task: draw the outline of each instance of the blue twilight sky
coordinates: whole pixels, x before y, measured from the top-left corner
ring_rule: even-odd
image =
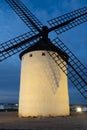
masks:
[[[39,0],[22,0],[25,4],[35,15],[35,16],[39,18],[39,19],[43,24],[48,25],[47,20],[49,20],[63,14],[74,10],[82,7],[87,6],[87,0],[43,0],[45,1]],[[18,54],[17,54],[0,63],[0,103],[3,102],[18,102],[19,89],[20,83],[20,74],[21,62],[19,59],[19,58]],[[15,13],[4,0],[0,0],[0,44],[8,40],[25,33],[29,31],[29,30],[25,24],[23,22]],[[86,67],[87,65],[87,22],[70,30],[59,35],[60,38],[71,50],[81,61]],[[70,103],[87,103],[87,100],[84,99],[70,82],[69,84],[69,89]],[[54,35],[51,35],[52,39]]]

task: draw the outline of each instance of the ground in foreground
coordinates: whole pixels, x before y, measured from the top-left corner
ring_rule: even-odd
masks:
[[[3,130],[87,130],[87,113],[83,114],[85,113],[81,113],[77,115],[75,114],[74,114],[70,116],[64,117],[51,117],[45,118],[47,117],[30,118],[18,118],[17,113],[18,112],[0,112],[0,130],[2,129]]]

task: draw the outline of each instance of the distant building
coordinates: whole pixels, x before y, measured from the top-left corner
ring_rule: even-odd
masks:
[[[18,109],[18,104],[12,104],[8,103],[10,104],[6,103],[8,104],[0,104],[0,111],[17,111]]]
[[[4,105],[2,104],[0,104],[0,110],[4,110]]]
[[[87,105],[81,105],[73,104],[75,105],[70,105],[70,111],[73,112],[78,112],[77,109],[77,108],[81,108],[81,112],[87,112]]]

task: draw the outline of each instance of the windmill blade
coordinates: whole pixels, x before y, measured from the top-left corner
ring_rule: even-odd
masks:
[[[38,41],[40,37],[39,34],[35,35],[34,35],[32,31],[27,33],[26,33],[20,36],[10,40],[1,44],[0,45],[0,62],[17,53],[24,50],[32,45]]]
[[[62,34],[61,33],[66,31],[78,25],[82,24],[82,23],[87,21],[87,6],[82,8],[81,8],[70,13],[68,13],[53,19],[48,21],[49,25],[50,24],[52,28],[51,30],[56,29],[56,33],[58,34]],[[63,26],[58,26],[61,25]]]
[[[31,10],[28,10],[26,6],[19,0],[6,0],[6,1],[10,6],[16,13],[24,22],[31,30],[31,32],[32,30],[35,35],[37,31],[40,32],[41,32],[41,29],[43,25],[41,23],[30,11]]]
[[[87,98],[87,69],[77,58],[64,44],[59,38],[57,38],[53,40],[52,43],[53,43],[59,48],[66,53],[69,57],[69,59],[65,61],[58,53],[48,52],[49,54],[54,60],[57,64],[62,70],[67,76],[68,74],[68,77],[71,81],[81,94],[84,98]],[[67,62],[67,65],[66,64]],[[67,70],[66,68],[67,67]]]

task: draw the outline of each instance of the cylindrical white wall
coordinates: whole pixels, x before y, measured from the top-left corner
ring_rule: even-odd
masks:
[[[58,66],[54,61],[49,55],[47,52],[48,51],[34,51],[27,53],[22,56],[21,76],[20,85],[19,104],[19,113],[18,113],[20,117],[23,116],[23,117],[36,116],[60,116],[69,115],[69,102],[68,93],[67,78],[63,72],[62,72]]]

